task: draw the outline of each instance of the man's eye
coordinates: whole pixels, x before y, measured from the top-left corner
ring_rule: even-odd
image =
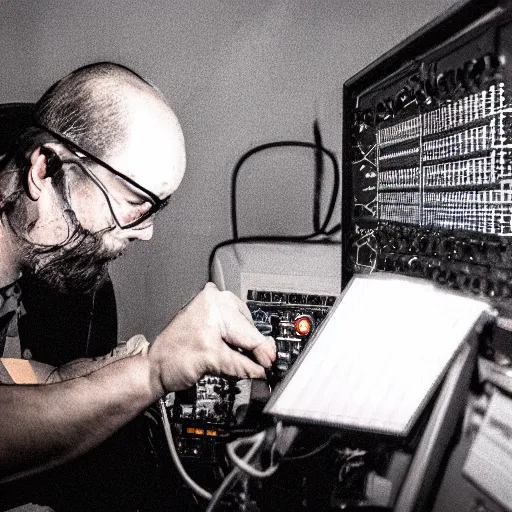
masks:
[[[131,208],[133,212],[134,211],[138,212],[138,214],[144,214],[151,209],[152,205],[150,202],[146,201],[127,201]]]
[[[144,207],[147,205],[151,206],[151,202],[146,199],[142,198],[134,198],[130,199],[127,199],[126,202],[131,206],[135,208],[140,207]]]

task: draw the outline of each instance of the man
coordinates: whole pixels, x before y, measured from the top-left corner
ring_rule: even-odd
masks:
[[[15,150],[6,160],[0,173],[0,296],[5,319],[0,341],[4,356],[0,379],[0,479],[7,481],[51,467],[84,453],[105,439],[149,405],[168,392],[189,387],[206,373],[221,373],[241,377],[261,378],[275,356],[273,341],[265,338],[253,327],[250,314],[244,303],[228,292],[219,292],[211,282],[175,317],[151,345],[141,336],[134,337],[110,358],[77,361],[55,369],[18,359],[16,323],[21,310],[16,282],[21,274],[30,274],[60,290],[92,290],[104,281],[108,261],[122,254],[131,240],[149,240],[153,235],[153,217],[180,185],[185,169],[185,152],[182,132],[176,116],[157,89],[127,68],[109,63],[98,63],[75,71],[50,88],[35,106],[31,125],[18,140]],[[238,348],[252,352],[258,364],[239,352]]]

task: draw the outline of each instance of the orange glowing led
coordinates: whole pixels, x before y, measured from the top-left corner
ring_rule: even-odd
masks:
[[[207,430],[206,433],[207,436],[217,436],[217,431],[213,430]]]
[[[300,336],[304,336],[308,335],[311,331],[311,320],[309,317],[305,316],[300,316],[302,317],[298,317],[295,321],[295,328],[296,334]]]
[[[193,427],[187,427],[187,430],[186,430],[188,434],[194,434],[195,432],[195,428]]]
[[[200,428],[195,428],[195,434],[198,435],[204,435],[204,429]]]

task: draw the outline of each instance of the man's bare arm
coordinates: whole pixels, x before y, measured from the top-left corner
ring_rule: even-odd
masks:
[[[88,375],[59,383],[44,385],[0,385],[0,479],[8,480],[54,466],[83,453],[101,442],[130,420],[164,393],[156,376],[152,374],[151,367],[147,356],[137,355],[113,362]]]
[[[8,480],[54,466],[83,453],[101,442],[165,393],[189,387],[206,373],[221,373],[241,377],[264,378],[264,366],[269,366],[275,358],[275,347],[272,340],[262,336],[252,324],[251,315],[245,304],[229,292],[221,292],[212,284],[208,284],[197,297],[181,310],[154,342],[149,350],[112,362],[108,358],[101,362],[80,360],[57,372],[63,381],[44,385],[0,385],[0,479]],[[240,353],[239,348],[252,351],[259,365]]]

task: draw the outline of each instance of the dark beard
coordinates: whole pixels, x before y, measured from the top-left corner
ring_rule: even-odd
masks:
[[[77,292],[82,293],[92,293],[102,285],[108,277],[108,263],[119,256],[122,251],[110,251],[105,248],[103,241],[104,230],[94,234],[78,225],[74,233],[62,246],[48,247],[37,245],[27,244],[22,270],[24,276],[36,281],[41,287],[48,287],[63,293]]]

